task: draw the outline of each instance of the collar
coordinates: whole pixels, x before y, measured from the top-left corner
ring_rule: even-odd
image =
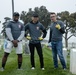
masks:
[[[29,22],[33,24],[37,24],[38,22],[38,21],[35,23],[32,22],[34,21]]]

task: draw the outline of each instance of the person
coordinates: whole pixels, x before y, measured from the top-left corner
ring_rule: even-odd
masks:
[[[4,51],[4,55],[2,59],[2,66],[1,71],[4,71],[5,69],[6,62],[8,57],[11,52],[12,48],[15,47],[16,49],[16,53],[18,56],[18,69],[21,70],[22,60],[22,52],[23,54],[22,47],[22,40],[24,36],[25,32],[24,30],[24,26],[19,20],[19,13],[18,12],[14,12],[13,16],[13,20],[9,21],[7,24],[5,29],[6,35],[5,45],[3,46],[5,46]]]
[[[56,12],[55,14],[54,12],[50,14],[50,17],[52,22],[50,27],[50,31],[49,42],[51,43],[52,47],[53,59],[54,63],[54,67],[57,68],[58,68],[58,63],[57,54],[58,54],[60,61],[64,70],[66,69],[66,64],[63,56],[62,47],[62,37],[63,33],[65,33],[64,27],[64,23],[62,21],[58,20],[57,19]]]
[[[46,30],[43,25],[39,22],[39,17],[37,13],[33,13],[32,17],[32,21],[26,24],[25,27],[25,34],[26,38],[30,41],[29,42],[30,56],[32,68],[30,69],[35,69],[34,55],[34,51],[36,47],[37,51],[37,52],[39,56],[40,62],[40,66],[42,70],[44,70],[44,66],[43,57],[42,49],[40,41],[44,39],[46,36]],[[26,34],[27,30],[29,31],[29,36]],[[41,36],[41,31],[43,34],[42,38]]]

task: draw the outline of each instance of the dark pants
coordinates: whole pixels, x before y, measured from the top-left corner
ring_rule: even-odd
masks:
[[[41,43],[34,44],[30,43],[29,42],[29,47],[31,55],[30,54],[31,63],[32,67],[35,67],[34,54],[35,47],[36,47],[38,55],[39,55],[40,63],[40,67],[43,68],[44,67],[43,58],[42,50]]]

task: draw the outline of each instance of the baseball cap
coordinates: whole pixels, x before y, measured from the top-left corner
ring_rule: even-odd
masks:
[[[38,14],[37,13],[33,13],[32,17],[33,16],[34,17],[38,17]]]
[[[13,15],[14,16],[19,16],[19,13],[18,12],[14,12]]]

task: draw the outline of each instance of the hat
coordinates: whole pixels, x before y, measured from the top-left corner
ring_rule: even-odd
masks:
[[[37,13],[33,13],[32,17],[33,16],[34,17],[38,17],[38,14]]]
[[[18,12],[14,12],[13,15],[14,16],[19,16],[19,13]]]

